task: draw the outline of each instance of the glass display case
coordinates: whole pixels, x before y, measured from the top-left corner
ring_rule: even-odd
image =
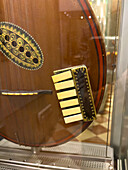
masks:
[[[128,166],[127,161],[128,159],[127,154],[128,146],[127,129],[128,125],[127,106],[127,99],[128,101],[127,95],[128,91],[127,93],[127,33],[128,25],[126,17],[127,19],[127,7],[128,3],[127,1],[123,1],[122,5],[121,20],[120,32],[119,49],[118,59],[117,66],[117,76],[115,83],[115,94],[114,98],[113,115],[112,125],[111,138],[111,146],[114,147],[115,157],[117,160],[117,168],[120,169],[127,169]]]
[[[124,15],[123,3],[119,0],[23,0],[0,0],[0,97],[0,157],[0,165],[1,169],[75,169],[98,170],[102,169],[106,170],[110,169],[114,169],[114,152],[116,149],[113,138],[115,134],[115,114],[117,118],[116,101],[116,90],[114,91],[116,84],[116,74],[122,70],[119,67],[122,54],[118,55],[118,51],[121,53],[119,42],[120,38],[119,32],[123,33],[120,24]],[[113,99],[114,101],[114,113],[113,110]],[[126,71],[124,76],[128,77]],[[112,118],[113,116],[113,122],[111,127]],[[121,148],[120,153],[124,151]]]

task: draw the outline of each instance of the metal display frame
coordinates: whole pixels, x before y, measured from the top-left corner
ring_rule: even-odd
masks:
[[[114,161],[113,150],[111,147],[108,147],[108,157],[106,157],[106,146],[104,145],[93,144],[87,143],[69,142],[67,143],[59,146],[47,148],[39,148],[33,152],[33,148],[31,151],[31,148],[27,147],[19,147],[16,144],[14,149],[14,145],[13,143],[12,148],[5,146],[0,146],[0,150],[1,154],[0,159],[0,168],[3,169],[12,169],[16,170],[21,169],[61,169],[69,170],[74,169],[99,170],[101,169],[107,170],[112,166]],[[74,148],[75,146],[75,150],[74,152]]]

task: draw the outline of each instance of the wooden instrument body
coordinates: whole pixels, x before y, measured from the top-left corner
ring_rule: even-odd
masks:
[[[56,70],[72,66],[84,64],[87,66],[90,78],[96,109],[98,111],[103,97],[106,80],[106,59],[104,45],[101,33],[96,19],[87,0],[69,0],[69,2],[54,0],[0,0],[0,22],[5,21],[18,25],[31,34],[38,43],[44,55],[44,65],[38,70],[31,71],[19,67],[6,58],[1,52],[0,55],[0,89],[14,91],[25,90],[34,91],[42,89],[43,90],[52,90],[53,94],[47,94],[28,96],[0,96],[0,134],[6,138],[18,144],[32,146],[54,146],[66,142],[79,134],[89,126],[91,122],[85,122],[81,121],[65,125],[63,118],[51,77],[53,75],[53,71]]]

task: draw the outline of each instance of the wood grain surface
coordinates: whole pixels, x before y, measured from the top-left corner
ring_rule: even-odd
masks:
[[[65,124],[63,118],[52,80],[53,71],[64,68],[77,65],[85,64],[88,69],[96,108],[98,112],[103,97],[106,80],[106,62],[105,49],[98,23],[94,14],[88,1],[84,0],[68,0],[69,2],[65,0],[0,0],[0,22],[4,21],[13,23],[19,26],[28,32],[37,42],[42,50],[44,57],[44,64],[39,70],[31,71],[19,67],[6,58],[1,52],[0,55],[0,89],[13,91],[24,90],[32,91],[37,90],[52,90],[53,94],[43,94],[35,96],[0,96],[0,134],[7,139],[21,145],[36,146],[54,146],[68,141],[79,134],[89,126],[91,122],[85,122],[81,121],[69,124]]]

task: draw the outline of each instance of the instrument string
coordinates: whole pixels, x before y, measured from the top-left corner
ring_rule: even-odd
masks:
[[[29,138],[32,138],[32,143],[35,143],[35,136],[33,124],[33,110],[31,111],[31,115],[29,114],[30,112],[30,108],[27,109],[29,109],[28,112],[28,122],[27,126],[28,124]],[[30,19],[28,15],[28,8],[30,8],[30,3],[31,5],[30,1],[25,1],[25,7],[26,5],[25,12],[26,21],[27,29],[28,34],[30,31],[30,30],[29,26],[30,28],[29,24],[30,26],[29,21]],[[32,83],[29,83],[29,85],[30,86],[26,87],[33,91],[34,89],[32,80],[33,80],[32,77],[33,71],[27,70],[28,75],[27,73],[28,77],[29,75],[29,82],[32,82]],[[33,97],[34,96],[27,96],[27,97],[30,101],[31,103],[31,101]]]
[[[4,76],[6,80],[5,79],[6,83],[6,89],[10,90],[11,88],[12,90],[12,79],[10,74],[12,71],[10,68],[10,63],[11,65],[10,61],[7,60],[6,57],[3,58],[4,62],[4,68],[5,68],[4,70],[5,76]],[[8,96],[6,97],[8,102],[6,103],[8,103],[8,107],[6,107],[8,113],[9,119],[13,122],[11,122],[13,125],[14,121],[16,126],[18,125],[17,122],[16,118],[13,112],[13,108],[14,109],[12,105],[12,100],[10,99],[13,99],[9,97],[11,96]],[[7,1],[3,1],[5,2],[4,4],[4,8],[6,8],[5,13],[6,17],[5,15],[5,21],[9,21],[9,17],[10,17],[9,9],[7,8],[11,7],[10,1],[9,4]],[[18,128],[14,128],[16,127],[12,125],[10,128],[13,130],[14,134],[14,135],[19,143],[20,143],[19,136],[17,129]],[[12,118],[11,120],[11,116],[15,118],[14,119]],[[8,81],[11,81],[9,83],[8,85]],[[8,77],[8,80],[7,79]]]
[[[23,119],[20,117],[22,117],[19,113],[20,108],[21,104],[21,99],[19,103],[19,96],[11,96],[13,97],[9,97],[13,99],[12,103],[13,107],[14,113],[13,112],[16,122],[16,126],[18,134],[19,133],[18,137],[19,135],[19,140],[22,139],[21,130],[22,130],[21,123],[18,121]],[[15,90],[19,91],[21,82],[20,81],[20,68],[15,65],[12,63],[11,62],[11,67],[12,75],[11,75],[13,80],[12,83],[13,83],[12,85],[14,86],[13,90]],[[17,8],[15,8],[17,4],[16,4],[15,0],[13,0],[13,4],[11,0],[10,2],[10,10],[12,17],[12,19],[11,17],[13,23],[16,23],[17,21],[17,16],[15,14],[15,9]],[[25,142],[25,138],[23,133],[23,138]],[[14,85],[15,83],[15,87]]]
[[[34,107],[36,107],[34,109],[34,113],[36,116],[36,118],[35,125],[34,125],[36,130],[34,131],[36,132],[34,136],[35,137],[35,141],[38,141],[39,137],[40,137],[38,128],[37,115],[38,113],[37,112],[39,105],[38,107],[39,102],[36,102],[40,100],[39,99],[40,95],[39,97],[37,94],[36,99]],[[37,32],[38,34],[38,31],[36,29],[36,24],[33,23],[37,23],[36,22],[35,18],[36,19],[35,15],[34,11],[35,12],[34,10],[38,8],[35,8],[37,2],[35,1],[37,0],[34,0],[30,7],[31,7],[32,15],[33,20],[32,25],[33,30],[32,31],[33,35],[35,35],[34,40],[35,38],[37,42],[36,36],[37,35],[33,33]],[[35,89],[35,84],[37,88],[38,83],[37,85],[37,80],[38,70],[35,70],[33,73],[34,76],[32,78],[32,70],[31,73],[32,89],[34,90],[38,90],[39,89]],[[36,78],[35,76],[36,74]]]
[[[5,57],[3,57],[4,74],[6,75],[4,76],[5,87],[3,88],[8,89],[7,77],[8,77],[8,73],[7,73],[7,65],[9,64],[6,62],[6,58]],[[10,116],[11,112],[10,110],[11,109],[11,105],[10,102],[8,102],[9,101],[9,98],[8,97],[5,97],[7,99],[7,102],[6,103],[8,107],[6,107],[7,112],[9,117]],[[8,21],[8,5],[6,9],[7,9],[5,14],[5,17],[4,20],[6,21],[7,20]],[[7,5],[7,2],[5,1],[3,2],[4,3],[4,11],[5,11],[5,7]],[[4,97],[2,97],[4,99]],[[5,103],[4,106],[5,106]],[[10,109],[9,109],[10,108]]]
[[[27,145],[27,135],[25,134],[29,134],[29,133],[27,129],[26,128],[27,121],[26,118],[26,114],[27,116],[26,112],[29,113],[27,110],[28,109],[24,106],[26,106],[26,102],[27,98],[26,96],[19,96],[19,99],[21,103],[20,108],[21,106],[20,110],[20,114],[22,118],[21,117],[22,123],[22,133],[25,145],[26,143]],[[25,81],[25,70],[23,70],[23,68],[18,67],[18,71],[20,76],[19,77],[19,83],[18,88],[19,86],[19,91],[24,90],[22,91],[26,90],[25,88],[25,84],[27,84],[23,81]],[[19,10],[17,10],[21,12],[21,14],[22,14],[23,8],[22,4],[23,4],[25,3],[21,2],[21,0],[19,2],[18,8],[19,6]],[[19,21],[21,21],[21,25],[27,24],[25,22],[24,24],[24,19],[23,15],[20,15],[19,14],[20,18],[19,16]],[[28,133],[24,133],[27,131]],[[22,54],[20,51],[21,55],[22,55]]]
[[[6,64],[6,60],[4,56],[1,56],[0,63],[1,61],[0,72],[0,76],[1,74],[0,79],[0,89],[1,91],[6,88],[7,88],[7,81],[6,76],[7,78],[6,68],[3,66]],[[7,98],[3,98],[3,96],[1,96],[1,104],[2,108],[1,106],[2,112],[3,113],[4,113],[3,117],[1,113],[1,117],[3,123],[4,122],[6,121],[6,117],[9,116],[9,111],[8,102],[6,102],[7,100]],[[3,21],[6,19],[5,14],[5,13],[4,11],[3,17]],[[6,1],[2,2],[2,6],[4,9],[4,2]],[[6,108],[5,105],[5,101],[6,103]]]

